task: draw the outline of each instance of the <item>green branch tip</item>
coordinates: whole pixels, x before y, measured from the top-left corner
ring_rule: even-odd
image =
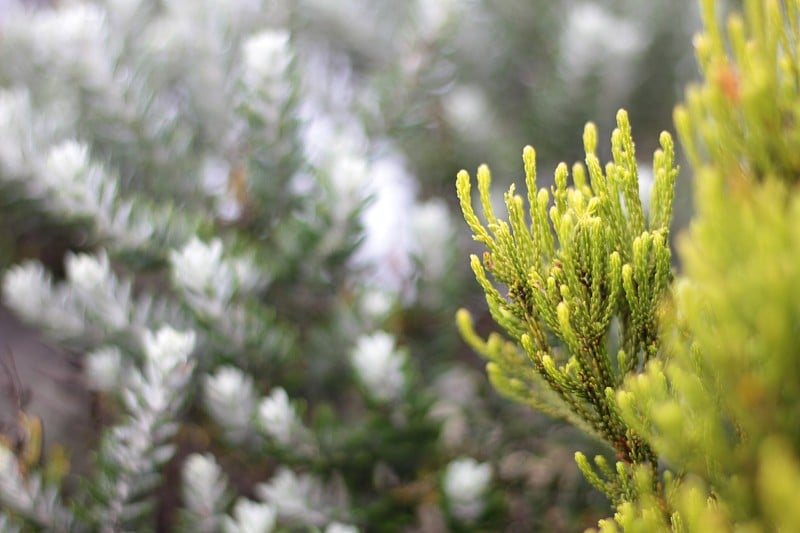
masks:
[[[536,152],[534,148],[530,145],[526,145],[523,149],[523,161],[525,165],[526,175],[531,174],[535,174]]]
[[[598,141],[598,136],[597,129],[594,123],[588,122],[584,128],[583,139],[584,149],[587,155],[595,154]]]
[[[659,140],[660,144],[664,150],[671,153],[674,149],[674,145],[672,137],[669,132],[665,131],[660,132]]]
[[[467,173],[459,173],[458,184],[465,219],[486,247],[482,262],[474,255],[469,259],[477,281],[484,291],[491,317],[508,334],[509,342],[494,333],[485,345],[475,334],[469,315],[460,310],[456,317],[463,339],[492,363],[486,367],[491,382],[501,394],[529,406],[560,416],[606,442],[628,461],[652,463],[650,446],[623,420],[615,396],[628,374],[634,373],[651,354],[657,327],[652,318],[668,284],[669,254],[661,229],[670,217],[675,170],[672,138],[665,132],[660,135],[661,147],[653,155],[657,184],[651,226],[646,224],[639,195],[637,163],[627,112],[617,112],[617,127],[611,134],[612,160],[603,167],[595,153],[598,140],[597,127],[591,122],[584,127],[585,165],[577,163],[571,167],[562,162],[555,169],[553,187],[536,189],[536,151],[527,145],[522,152],[527,192],[526,198],[516,195],[513,183],[504,197],[507,219],[495,219],[491,211],[489,168],[482,164],[478,170],[480,198],[488,225],[477,224],[470,199],[465,196]],[[594,466],[579,452],[575,458],[585,477],[617,504],[631,492],[630,483],[601,460]]]
[[[624,131],[630,131],[630,126],[629,119],[627,111],[624,109],[618,109],[616,116],[616,120],[619,127]]]

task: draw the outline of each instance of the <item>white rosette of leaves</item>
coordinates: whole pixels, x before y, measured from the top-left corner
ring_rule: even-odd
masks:
[[[169,442],[179,428],[175,420],[181,408],[195,364],[191,355],[195,344],[195,333],[176,331],[167,325],[155,332],[146,330],[142,337],[144,361],[140,369],[130,369],[121,392],[121,398],[126,410],[126,417],[122,422],[106,431],[99,448],[93,498],[90,515],[98,530],[107,531],[135,528],[139,517],[149,509],[151,492],[160,481],[162,467],[174,454],[175,446]]]
[[[116,342],[132,347],[150,325],[166,321],[183,322],[178,312],[165,300],[156,298],[145,292],[138,297],[134,297],[132,280],[118,277],[111,267],[110,260],[104,251],[94,254],[68,254],[65,259],[66,280],[55,284],[51,276],[39,262],[29,261],[14,267],[4,274],[2,288],[4,301],[27,322],[38,325],[57,340],[67,343],[78,349],[89,350],[101,345]]]
[[[182,493],[184,506],[182,514],[184,528],[199,533],[213,533],[219,531],[225,518],[224,510],[230,501],[227,478],[220,466],[212,455],[195,453],[187,457],[183,464],[182,475]]]

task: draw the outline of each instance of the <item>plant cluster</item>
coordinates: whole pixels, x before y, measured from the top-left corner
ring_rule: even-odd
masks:
[[[620,461],[614,474],[601,456],[595,460],[605,480],[592,470],[583,456],[577,458],[583,472],[617,504],[632,497],[629,466],[644,464],[656,467],[657,459],[649,444],[623,420],[614,393],[628,374],[642,369],[658,353],[656,311],[671,279],[670,254],[667,237],[676,170],[672,140],[668,134],[662,134],[662,150],[654,154],[655,184],[647,218],[640,201],[635,154],[627,114],[620,111],[612,140],[613,162],[602,168],[596,155],[597,132],[591,123],[585,129],[586,166],[574,165],[572,175],[574,187],[567,188],[568,170],[564,163],[557,168],[552,193],[536,187],[535,151],[527,146],[523,154],[530,209],[526,212],[522,198],[514,193],[513,185],[504,198],[510,216],[508,222],[495,218],[489,194],[490,175],[487,167],[478,170],[478,183],[487,226],[482,224],[472,208],[470,179],[466,171],[459,174],[457,186],[465,217],[477,239],[488,246],[482,261],[473,255],[471,265],[485,292],[493,318],[514,340],[506,341],[495,335],[484,343],[473,330],[468,313],[460,311],[458,321],[466,340],[490,361],[487,372],[499,391],[517,400],[566,419],[612,444]],[[504,296],[487,277],[487,272],[509,291]]]
[[[354,103],[347,104],[348,83],[292,25],[292,6],[255,1],[189,0],[164,2],[75,2],[44,9],[11,11],[3,24],[0,40],[0,197],[9,205],[3,224],[45,242],[52,236],[66,252],[49,261],[19,251],[2,277],[3,300],[17,315],[80,357],[82,386],[92,390],[91,411],[98,413],[96,442],[77,442],[72,451],[52,445],[70,437],[50,434],[44,444],[36,416],[21,407],[12,437],[0,444],[0,528],[4,531],[260,531],[303,529],[347,532],[373,524],[395,531],[422,522],[464,528],[497,515],[490,493],[494,473],[476,445],[452,434],[450,447],[440,440],[441,427],[465,422],[464,408],[477,399],[477,385],[467,366],[455,367],[439,381],[418,362],[402,324],[407,309],[416,307],[437,318],[437,300],[424,301],[425,288],[443,283],[452,253],[450,217],[442,203],[408,200],[409,225],[399,228],[415,245],[395,251],[401,267],[424,258],[424,267],[385,287],[370,258],[361,257],[362,220],[376,174],[405,175],[403,156],[388,138],[370,135]],[[327,90],[333,81],[343,84],[338,95]],[[29,383],[33,395],[44,385]]]
[[[633,114],[658,116],[671,101],[673,70],[658,66],[678,61],[685,3],[617,2],[615,10],[584,5],[504,0],[499,2],[396,2],[391,0],[76,0],[37,8],[10,8],[0,21],[0,260],[3,304],[80,360],[80,387],[91,391],[94,440],[53,433],[22,401],[12,420],[0,420],[0,529],[6,531],[404,531],[574,529],[600,517],[585,507],[599,505],[572,474],[563,441],[573,448],[577,437],[523,409],[495,400],[461,353],[451,327],[453,302],[463,299],[457,244],[445,201],[415,199],[439,191],[453,164],[490,150],[504,156],[519,138],[531,136],[559,154],[569,153],[568,133],[579,119],[630,98]],[[537,191],[535,151],[523,153],[529,209],[512,189],[507,223],[493,216],[488,169],[478,171],[485,225],[472,210],[467,175],[459,175],[459,198],[474,234],[488,249],[472,266],[488,297],[491,316],[509,333],[482,341],[463,312],[458,321],[464,339],[489,361],[489,377],[502,394],[571,422],[607,444],[618,459],[576,457],[586,478],[611,498],[618,520],[601,528],[673,525],[692,521],[679,495],[698,494],[722,503],[703,510],[707,520],[738,519],[729,509],[761,513],[760,464],[737,447],[727,470],[716,466],[712,440],[702,455],[675,452],[709,436],[703,430],[717,411],[730,417],[720,423],[723,437],[741,439],[778,426],[761,417],[740,418],[747,409],[788,407],[792,397],[771,398],[763,389],[771,384],[706,369],[703,393],[741,389],[747,407],[693,396],[696,424],[676,430],[668,413],[687,404],[680,383],[681,356],[695,361],[720,332],[732,343],[742,340],[704,306],[725,306],[722,294],[704,292],[700,265],[692,279],[690,243],[681,256],[688,271],[675,282],[669,245],[676,169],[672,138],[661,135],[654,161],[652,194],[640,201],[641,175],[626,113],[612,137],[612,162],[602,168],[595,126],[584,130],[585,166],[558,167],[553,188]],[[699,48],[707,83],[675,117],[700,183],[718,184],[700,212],[723,214],[732,188],[744,196],[760,182],[780,190],[763,194],[763,211],[778,192],[790,196],[776,184],[792,169],[794,14],[749,4],[745,24],[727,44],[714,25]],[[790,309],[791,223],[780,227],[759,253],[784,252],[780,274],[738,297],[743,306],[754,293],[773,294]],[[693,230],[721,248],[715,266],[739,252],[737,236],[757,237],[759,210],[729,226],[729,249],[701,217]],[[775,435],[773,469],[791,472],[792,444]],[[753,475],[726,494],[720,481],[744,469]],[[790,374],[753,360],[767,380]],[[531,47],[562,43],[558,54],[530,54]],[[770,319],[774,341],[794,330]],[[771,269],[756,259],[737,276]],[[747,159],[717,144],[747,147]],[[25,383],[35,398],[47,384]],[[664,98],[654,105],[645,96],[657,89]],[[673,443],[675,430],[696,439]]]
[[[602,170],[595,155],[596,133],[591,123],[585,130],[586,165],[572,168],[573,186],[567,187],[567,167],[557,168],[553,190],[536,190],[534,151],[524,150],[528,208],[512,188],[505,196],[508,221],[494,217],[488,168],[477,170],[484,225],[473,210],[469,176],[463,171],[456,182],[463,212],[475,238],[487,247],[482,261],[473,255],[471,264],[494,319],[511,340],[493,334],[485,342],[476,334],[465,310],[458,314],[463,337],[489,361],[487,371],[497,389],[509,397],[564,418],[604,440],[617,457],[613,465],[602,455],[590,462],[580,451],[575,459],[588,481],[606,493],[616,509],[614,517],[599,522],[600,531],[790,531],[800,527],[794,500],[800,480],[800,443],[795,425],[798,400],[795,340],[798,329],[797,283],[798,205],[796,151],[800,73],[797,51],[800,2],[745,1],[743,14],[732,13],[723,28],[714,1],[701,2],[705,31],[695,41],[704,81],[688,89],[685,103],[675,110],[675,124],[694,171],[696,213],[689,230],[677,240],[683,271],[672,279],[668,233],[676,170],[671,137],[664,133],[654,159],[654,186],[646,211],[642,206],[627,113],[620,112],[612,140],[613,161]]]

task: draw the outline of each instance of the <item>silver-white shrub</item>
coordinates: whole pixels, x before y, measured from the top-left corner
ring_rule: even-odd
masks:
[[[113,414],[110,425],[101,429],[90,470],[67,491],[63,473],[48,477],[1,445],[5,481],[0,485],[1,517],[10,529],[35,525],[49,530],[112,531],[150,529],[164,512],[170,525],[192,531],[266,531],[283,527],[313,526],[333,531],[354,531],[353,521],[369,525],[369,505],[397,506],[388,490],[376,492],[368,479],[376,463],[411,476],[429,459],[403,443],[424,434],[423,448],[435,446],[436,424],[428,416],[425,395],[405,400],[413,378],[408,354],[389,333],[376,333],[397,302],[411,300],[398,288],[414,279],[410,274],[388,289],[365,283],[374,258],[359,251],[361,217],[380,174],[408,176],[402,153],[380,132],[373,138],[356,97],[338,99],[332,94],[366,95],[370,90],[355,79],[339,75],[302,28],[292,5],[254,0],[150,0],[76,1],[37,10],[11,9],[0,23],[0,198],[16,209],[9,216],[46,232],[57,226],[66,240],[62,274],[35,260],[16,263],[3,274],[3,300],[23,319],[82,356],[85,384]],[[447,244],[430,225],[448,224],[441,216],[422,229],[432,240],[414,253],[426,254]],[[381,305],[352,305],[352,295],[380,294]],[[155,497],[165,491],[180,496],[178,513]],[[199,432],[208,449],[197,450],[185,442],[190,432]],[[390,421],[380,411],[386,402],[395,403]],[[240,477],[249,479],[250,489],[242,494]],[[175,461],[182,463],[177,480],[171,473]],[[410,257],[410,245],[396,251]],[[431,269],[434,279],[444,268]]]

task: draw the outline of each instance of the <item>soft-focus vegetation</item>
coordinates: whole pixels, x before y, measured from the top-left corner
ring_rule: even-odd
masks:
[[[568,191],[563,170],[557,183],[548,181],[556,161],[580,157],[580,127],[593,118],[602,136],[613,128],[614,110],[625,105],[636,127],[639,155],[653,154],[684,81],[693,74],[689,39],[698,24],[692,2],[616,2],[324,0],[79,0],[68,2],[7,2],[0,21],[0,258],[4,304],[73,359],[51,359],[20,384],[15,372],[35,360],[16,348],[1,357],[10,412],[2,421],[0,530],[95,531],[261,531],[302,529],[332,531],[577,530],[610,513],[607,502],[580,475],[572,450],[609,455],[602,442],[497,395],[452,323],[456,308],[469,305],[480,333],[492,327],[462,258],[473,249],[457,228],[451,177],[461,168],[497,160],[496,176],[517,176],[518,147],[531,143],[539,149],[540,188],[554,185],[556,208],[568,221],[556,234],[579,235],[567,246],[539,234],[537,266],[548,267],[569,250],[600,257],[618,247],[618,258],[604,261],[587,303],[551,308],[546,318],[571,324],[570,313],[593,312],[598,335],[609,329],[621,347],[641,355],[628,366],[652,357],[656,298],[666,289],[672,145],[652,167],[618,143],[623,160],[588,129],[584,147],[600,161],[615,159],[620,176],[606,175],[608,190],[597,189],[593,167],[578,195]],[[77,391],[88,392],[83,416],[93,431],[48,431],[48,406]],[[604,398],[572,402],[593,413],[593,433],[619,437],[627,421],[604,422]],[[560,338],[572,350],[581,350],[562,323],[547,323],[539,330],[542,349]],[[658,191],[645,224],[633,209],[638,194],[632,171],[638,169],[639,187]],[[522,306],[551,302],[559,294],[534,294],[520,284]],[[575,297],[585,288],[577,270],[564,271]],[[625,370],[616,358],[609,378],[616,386]],[[577,420],[561,399],[550,411]],[[619,143],[630,142],[622,116]],[[623,224],[623,237],[603,224]],[[676,218],[687,215],[678,195]],[[67,385],[51,376],[69,371]]]
[[[694,40],[703,82],[688,87],[685,102],[675,109],[675,124],[692,168],[696,210],[689,229],[677,241],[683,270],[672,280],[667,236],[675,175],[672,139],[663,132],[653,163],[654,182],[646,216],[640,198],[637,166],[627,114],[621,111],[611,141],[613,161],[602,169],[596,155],[596,131],[591,123],[585,130],[586,165],[573,166],[571,188],[565,165],[555,171],[555,188],[536,190],[535,153],[527,147],[523,155],[528,193],[526,202],[511,189],[504,197],[509,220],[497,219],[493,212],[488,168],[480,167],[477,177],[485,224],[473,210],[468,173],[459,174],[457,188],[464,216],[476,239],[487,248],[482,261],[473,255],[471,263],[494,320],[511,340],[493,334],[484,342],[474,331],[466,310],[458,316],[464,338],[487,359],[489,378],[503,395],[566,419],[605,442],[617,455],[613,465],[601,454],[591,461],[579,450],[575,459],[587,480],[607,495],[616,510],[613,517],[598,522],[600,531],[650,532],[655,531],[792,531],[800,525],[793,503],[800,480],[800,443],[795,423],[799,398],[795,343],[798,330],[798,176],[795,153],[800,82],[797,45],[800,34],[800,2],[746,1],[741,12],[722,17],[714,0],[702,1],[704,32]]]

